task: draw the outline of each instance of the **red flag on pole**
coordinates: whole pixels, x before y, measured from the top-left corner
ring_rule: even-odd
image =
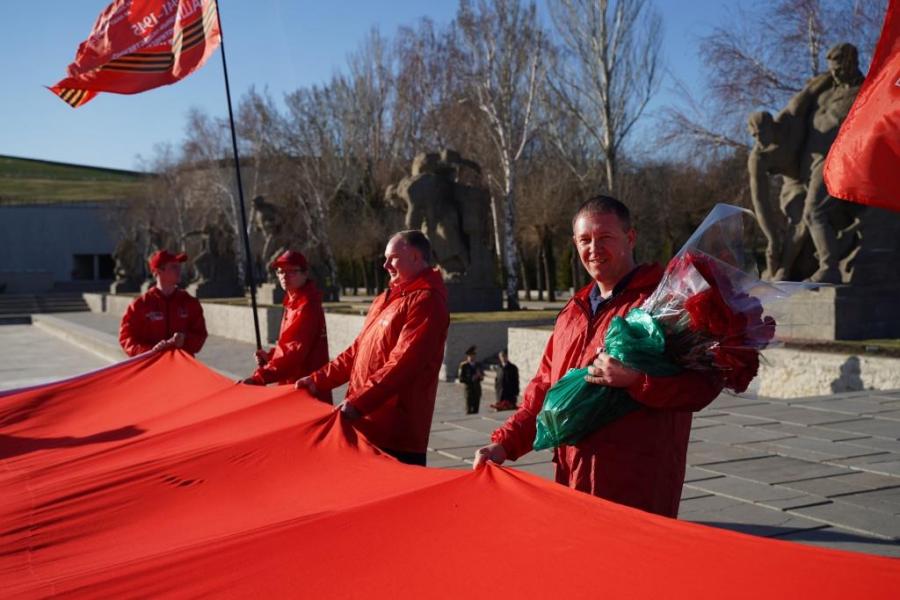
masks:
[[[220,43],[220,33],[214,0],[115,0],[99,16],[88,39],[79,46],[74,62],[67,69],[68,77],[49,89],[74,108],[89,102],[99,92],[133,94],[176,82],[201,67]]]
[[[829,194],[835,197],[859,203],[900,211],[900,0],[890,0],[880,38],[866,79],[828,155],[824,169],[824,177]]]

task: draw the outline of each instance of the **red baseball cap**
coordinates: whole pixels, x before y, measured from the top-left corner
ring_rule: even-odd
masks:
[[[279,256],[271,265],[275,268],[284,268],[290,266],[296,267],[303,271],[308,271],[308,264],[305,256],[300,252],[289,250]]]
[[[156,272],[167,264],[174,262],[182,263],[186,261],[188,257],[185,253],[173,254],[166,250],[159,250],[149,257],[149,265],[151,272]]]

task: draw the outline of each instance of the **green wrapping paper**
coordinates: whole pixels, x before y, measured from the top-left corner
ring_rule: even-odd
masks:
[[[583,437],[599,428],[641,407],[623,388],[614,388],[586,382],[587,368],[571,370],[548,391],[541,410],[537,417],[537,432],[533,447],[537,450],[578,443]],[[635,307],[624,317],[614,317],[609,325],[604,342],[606,352],[626,366],[652,376],[672,376],[682,371],[665,355],[665,336],[660,324],[646,311]]]

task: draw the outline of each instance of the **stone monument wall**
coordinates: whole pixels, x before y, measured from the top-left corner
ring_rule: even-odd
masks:
[[[518,353],[510,346],[515,342],[508,337],[508,333],[514,326],[547,324],[553,320],[544,318],[531,321],[516,320],[451,322],[446,343],[440,378],[449,381],[455,379],[457,366],[464,357],[465,349],[472,345],[478,346],[480,357],[485,360],[505,348],[510,348],[510,358],[517,364]],[[201,300],[209,334],[255,344],[252,317],[249,306]],[[334,358],[352,344],[364,325],[366,315],[325,312],[329,346],[329,357]],[[105,312],[120,318],[135,296],[93,293],[83,295],[92,312]],[[258,307],[258,316],[264,344],[271,346],[277,340],[283,310],[280,306]]]
[[[410,175],[385,190],[385,199],[405,212],[405,225],[407,229],[420,229],[431,241],[434,258],[450,291],[449,304],[451,312],[493,311],[502,310],[502,293],[497,283],[492,241],[489,191],[481,180],[481,170],[477,163],[464,159],[456,152],[444,149],[439,153],[425,153],[415,156]]]
[[[781,339],[822,341],[900,338],[900,308],[897,301],[900,296],[900,284],[885,284],[870,286],[826,286],[797,293],[771,308],[778,323],[778,334]]]
[[[896,358],[810,351],[781,348],[765,350],[766,361],[761,366],[756,389],[760,397],[791,398],[826,395],[837,393],[870,390],[900,390],[900,359]]]
[[[774,348],[765,351],[759,375],[744,396],[757,394],[762,397],[783,398],[794,398],[826,395],[834,393],[869,390],[900,390],[900,359],[896,358],[840,353],[831,353],[781,348]],[[519,367],[522,390],[536,373],[546,344],[551,334],[551,328],[510,327],[509,332],[509,346],[510,360]]]

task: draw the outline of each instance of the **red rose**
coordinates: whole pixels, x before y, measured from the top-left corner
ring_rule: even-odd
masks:
[[[710,357],[713,367],[722,372],[726,386],[738,393],[745,391],[758,372],[759,364],[759,349],[764,348],[774,336],[776,323],[770,316],[763,317],[763,307],[757,298],[735,290],[727,275],[715,260],[703,255],[688,252],[670,263],[670,276],[684,278],[691,275],[690,270],[694,269],[701,274],[709,287],[687,298],[684,302],[684,309],[688,316],[688,327],[693,333],[694,348],[683,349],[679,356],[685,360],[682,364],[689,365],[710,364],[705,361],[698,360],[698,351],[711,353]]]

